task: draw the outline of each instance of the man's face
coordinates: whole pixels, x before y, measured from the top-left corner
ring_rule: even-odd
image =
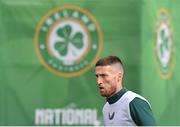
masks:
[[[95,72],[96,77],[96,81],[98,85],[100,93],[102,96],[109,97],[115,93],[116,91],[116,90],[118,83],[118,75],[113,66],[108,65],[106,66],[97,66]]]

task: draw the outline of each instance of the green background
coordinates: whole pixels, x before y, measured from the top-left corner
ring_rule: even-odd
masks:
[[[129,89],[139,93],[149,100],[152,106],[153,111],[157,119],[158,125],[180,125],[180,101],[178,92],[180,89],[180,82],[178,77],[180,70],[177,66],[180,61],[178,55],[179,43],[178,45],[179,37],[178,35],[180,28],[179,22],[180,18],[179,12],[180,0],[0,0],[0,125],[34,125],[34,113],[36,108],[49,108],[53,109],[58,108],[63,108],[74,105],[78,108],[94,108],[98,110],[98,119],[102,120],[102,107],[106,99],[100,96],[96,84],[94,73],[94,68],[92,68],[87,72],[76,78],[65,78],[54,74],[47,70],[40,62],[35,51],[34,40],[35,29],[42,18],[50,11],[57,7],[64,5],[74,5],[79,6],[87,10],[95,17],[99,24],[103,35],[103,49],[100,56],[101,57],[109,55],[116,55],[120,57],[124,63],[125,73],[123,84]],[[169,13],[171,17],[171,23],[173,30],[173,34],[176,53],[174,57],[176,58],[175,68],[172,75],[169,79],[165,80],[159,76],[154,59],[153,44],[154,44],[156,19],[157,13],[161,7],[165,8]]]
[[[150,1],[150,0],[148,2],[144,2],[142,8],[142,26],[141,30],[142,36],[141,35],[142,40],[141,51],[142,51],[141,58],[141,84],[141,90],[142,94],[146,96],[150,101],[151,103],[158,122],[159,122],[159,125],[180,125],[180,98],[179,100],[180,94],[179,96],[180,84],[179,75],[180,69],[178,66],[180,61],[179,56],[179,43],[180,39],[178,33],[179,35],[180,30],[179,19],[180,21],[179,9],[180,1],[178,0],[154,0]],[[155,39],[156,21],[157,15],[161,7],[167,10],[170,20],[170,25],[172,32],[172,36],[174,45],[175,55],[174,53],[173,57],[175,60],[173,72],[170,78],[166,80],[163,79],[159,74],[155,60],[154,48],[155,48],[154,44]]]

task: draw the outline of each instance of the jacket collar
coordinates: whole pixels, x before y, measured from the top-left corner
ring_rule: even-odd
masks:
[[[107,98],[106,99],[109,104],[112,104],[118,101],[122,96],[123,95],[128,91],[124,86],[120,91],[116,93],[112,96]]]

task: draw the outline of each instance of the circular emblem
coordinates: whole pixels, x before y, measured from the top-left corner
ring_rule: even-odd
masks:
[[[65,77],[71,77],[78,76],[82,74],[91,68],[95,63],[99,56],[102,49],[102,33],[98,24],[94,17],[87,11],[77,6],[62,6],[51,11],[44,17],[43,17],[38,26],[35,33],[35,45],[36,51],[41,62],[47,69],[56,74]]]
[[[168,79],[171,75],[174,67],[174,44],[173,39],[172,30],[170,22],[170,18],[166,10],[162,8],[161,8],[158,14],[157,18],[156,33],[155,48],[156,60],[159,72],[160,72],[160,76],[164,79]]]

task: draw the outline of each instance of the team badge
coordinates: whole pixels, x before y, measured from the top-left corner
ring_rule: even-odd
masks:
[[[171,75],[173,71],[174,66],[175,54],[174,43],[172,31],[172,27],[170,22],[170,18],[166,9],[161,8],[157,16],[156,33],[155,47],[156,61],[158,69],[159,72],[161,77],[164,79],[168,79]]]
[[[112,120],[114,118],[115,112],[111,113],[109,113],[109,120]]]
[[[84,9],[77,6],[62,6],[51,11],[44,17],[43,17],[38,26],[35,33],[35,43],[36,51],[41,62],[48,70],[60,76],[65,77],[73,77],[78,76],[89,70],[93,66],[97,60],[99,56],[102,49],[102,33],[98,24],[94,16],[88,11]]]

